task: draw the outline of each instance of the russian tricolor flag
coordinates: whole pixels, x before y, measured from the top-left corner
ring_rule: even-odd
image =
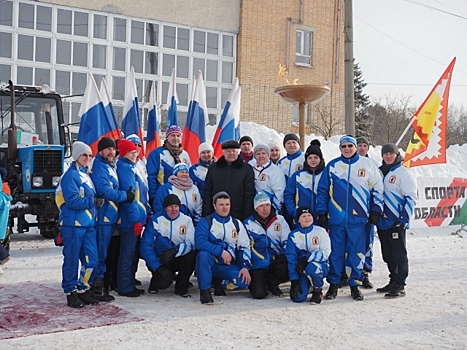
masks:
[[[149,104],[148,121],[147,127],[146,150],[146,154],[149,155],[152,150],[161,146],[160,129],[160,114],[157,113],[156,92],[155,87],[155,83],[153,80],[152,84]]]
[[[142,147],[139,156],[140,159],[144,159],[144,146],[142,128],[137,94],[137,90],[133,65],[130,71],[130,75],[128,79],[127,90],[123,112],[122,127],[122,131],[126,137],[127,136],[134,134],[138,135],[141,141]]]
[[[118,123],[115,114],[111,101],[110,96],[106,82],[105,78],[101,79],[100,93],[109,121],[114,129],[117,131],[113,137],[111,137],[115,140],[119,138],[120,138],[120,131],[118,127]]]
[[[240,105],[241,99],[241,88],[239,85],[238,78],[236,78],[232,89],[225,106],[219,123],[212,142],[215,157],[220,158],[222,155],[222,143],[227,140],[238,140],[239,138]]]
[[[88,74],[87,85],[78,115],[81,118],[79,131],[77,139],[78,141],[82,141],[90,146],[94,155],[98,154],[97,149],[98,142],[103,136],[115,139],[119,137],[120,133],[115,122],[108,118],[103,101],[93,77],[91,73]]]
[[[174,125],[178,126],[178,115],[177,111],[178,97],[176,90],[176,73],[175,68],[173,68],[171,78],[169,85],[167,100],[168,112],[168,122],[167,127]]]
[[[206,137],[205,126],[208,122],[208,118],[205,87],[201,71],[198,71],[197,77],[194,83],[192,97],[188,111],[186,123],[183,133],[182,147],[190,156],[191,164],[196,164],[198,159],[198,148],[200,144],[206,141]]]

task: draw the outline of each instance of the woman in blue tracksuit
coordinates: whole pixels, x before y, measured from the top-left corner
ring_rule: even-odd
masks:
[[[67,171],[63,175],[56,190],[55,200],[60,212],[59,217],[60,233],[63,244],[62,287],[67,297],[67,305],[74,308],[80,308],[87,304],[95,304],[99,302],[88,289],[92,282],[92,270],[97,267],[97,256],[96,233],[94,227],[96,219],[96,205],[101,207],[105,200],[96,197],[94,186],[89,175],[90,164],[92,157],[91,148],[83,142],[77,141],[73,145],[72,156],[74,160]],[[81,261],[81,275],[78,280],[79,262]]]
[[[305,153],[305,160],[303,165],[303,169],[296,172],[290,177],[284,192],[284,200],[287,211],[294,219],[293,223],[295,229],[299,224],[295,221],[296,215],[296,209],[301,206],[309,206],[314,214],[314,220],[316,221],[316,215],[317,193],[318,184],[325,166],[325,162],[320,147],[321,145],[319,141],[315,139],[310,144]]]
[[[126,192],[131,189],[135,196],[134,201],[120,203],[119,210],[120,219],[117,224],[122,232],[121,239],[120,254],[118,264],[118,294],[122,296],[133,297],[137,297],[142,295],[145,291],[135,288],[135,278],[136,268],[139,258],[139,242],[143,227],[150,212],[148,201],[148,190],[138,172],[135,166],[138,159],[138,154],[137,147],[130,140],[119,140],[118,145],[120,156],[117,163],[117,173],[119,181],[119,189]]]
[[[331,252],[331,241],[326,231],[321,227],[313,225],[313,215],[309,207],[304,206],[297,209],[297,220],[299,227],[290,233],[287,241],[285,254],[287,258],[288,264],[289,277],[291,282],[290,293],[291,300],[295,302],[303,302],[306,298],[311,287],[313,287],[312,296],[309,303],[316,304],[320,304],[322,297],[322,293],[323,281],[329,270],[329,266],[328,259]]]
[[[190,177],[195,185],[198,189],[202,199],[203,197],[204,189],[204,185],[206,177],[209,167],[212,163],[217,161],[217,159],[214,155],[214,151],[212,146],[209,142],[205,142],[200,144],[198,148],[199,158],[198,162],[190,167],[189,172]]]

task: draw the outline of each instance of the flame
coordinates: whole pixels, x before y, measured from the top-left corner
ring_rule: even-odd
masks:
[[[293,79],[292,84],[290,81],[288,75],[288,71],[285,65],[281,64],[279,64],[279,71],[277,77],[280,84],[284,83],[287,85],[298,85],[299,83],[299,78]]]

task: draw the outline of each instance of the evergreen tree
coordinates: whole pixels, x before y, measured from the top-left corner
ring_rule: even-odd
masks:
[[[370,105],[370,100],[368,95],[364,94],[363,90],[367,84],[363,78],[363,74],[360,67],[359,68],[359,63],[354,63],[354,92],[355,114],[355,124],[356,136],[363,136],[371,140],[372,121],[367,107]]]

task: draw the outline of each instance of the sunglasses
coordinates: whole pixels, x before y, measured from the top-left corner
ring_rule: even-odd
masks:
[[[94,156],[91,154],[87,154],[85,153],[80,156],[91,158]]]
[[[352,148],[355,146],[353,144],[350,144],[346,145],[341,145],[340,148]]]

